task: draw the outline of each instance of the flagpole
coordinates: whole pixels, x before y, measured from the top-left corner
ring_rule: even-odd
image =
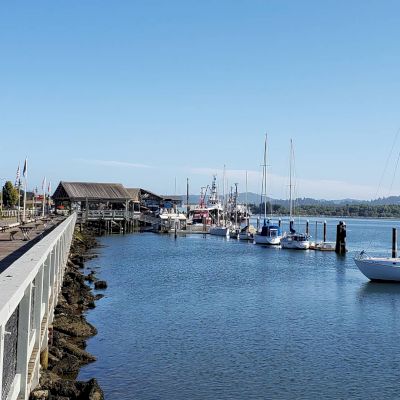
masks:
[[[25,224],[26,220],[26,200],[27,182],[27,159],[25,159],[23,174],[24,178],[24,190],[23,209],[23,221]]]
[[[20,211],[21,203],[20,194],[21,182],[19,178],[18,183],[18,205],[17,218],[17,222],[20,222]]]
[[[24,190],[23,207],[23,222],[26,222],[26,196],[27,184],[27,180],[25,176],[24,181]]]
[[[43,195],[42,204],[42,217],[44,217],[45,211],[45,192],[46,182],[46,178],[44,178],[42,185],[42,191]]]

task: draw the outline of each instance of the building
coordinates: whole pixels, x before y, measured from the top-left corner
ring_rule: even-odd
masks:
[[[126,190],[122,184],[114,183],[99,183],[77,182],[67,182],[61,181],[52,196],[56,209],[64,209],[80,211],[93,210],[128,210],[131,199],[130,193]]]

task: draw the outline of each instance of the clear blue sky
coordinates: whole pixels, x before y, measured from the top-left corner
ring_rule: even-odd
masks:
[[[178,192],[185,192],[186,177],[190,177],[192,193],[197,193],[202,185],[210,183],[213,170],[220,173],[226,163],[230,184],[238,180],[244,192],[244,170],[251,170],[249,190],[258,191],[260,186],[257,172],[262,160],[264,132],[269,131],[270,195],[285,198],[288,167],[289,139],[294,139],[299,195],[320,198],[371,198],[375,196],[379,180],[394,137],[400,126],[399,110],[400,82],[400,1],[389,1],[205,0],[163,1],[38,1],[2,2],[0,6],[0,129],[1,142],[0,176],[14,180],[17,166],[27,155],[29,160],[29,187],[40,186],[44,174],[55,184],[60,180],[120,182],[128,186],[140,186],[162,193],[173,193],[176,176]],[[388,195],[394,167],[390,165],[380,195]],[[392,192],[399,193],[400,181],[395,179]]]

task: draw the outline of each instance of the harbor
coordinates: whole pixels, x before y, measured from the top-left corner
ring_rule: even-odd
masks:
[[[400,327],[400,183],[399,72],[400,2],[232,1],[213,1],[23,2],[2,3],[1,44],[2,56],[1,71],[0,244],[0,400],[400,400],[400,362],[397,355]]]
[[[87,272],[96,266],[100,277],[108,282],[106,296],[88,316],[92,324],[103,327],[97,336],[88,342],[88,351],[97,356],[98,361],[83,368],[79,379],[97,378],[109,398],[133,393],[141,399],[161,398],[291,398],[304,399],[317,398],[322,391],[326,399],[347,398],[396,398],[396,382],[398,374],[392,351],[397,345],[399,324],[397,317],[400,305],[400,285],[369,282],[359,271],[353,261],[353,255],[367,247],[373,236],[377,237],[370,246],[372,254],[379,254],[390,249],[391,228],[400,221],[365,220],[356,219],[348,221],[349,254],[345,257],[314,251],[282,251],[278,248],[260,246],[210,235],[189,235],[175,240],[173,236],[151,233],[104,236],[100,240],[99,258],[88,262]],[[328,219],[328,231],[333,233],[337,221]],[[129,364],[135,373],[120,368]],[[127,346],[119,347],[122,340]]]

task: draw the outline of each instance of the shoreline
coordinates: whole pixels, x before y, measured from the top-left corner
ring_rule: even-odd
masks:
[[[95,302],[103,297],[102,293],[95,295],[91,287],[85,282],[95,282],[96,288],[106,288],[106,281],[97,281],[94,269],[86,276],[83,272],[85,261],[97,257],[90,251],[99,246],[94,233],[88,229],[82,232],[75,230],[64,276],[63,284],[54,313],[54,318],[52,329],[49,333],[48,359],[44,361],[43,365],[48,368],[42,368],[38,387],[31,394],[29,399],[42,400],[49,400],[53,398],[63,398],[73,400],[85,399],[96,400],[104,400],[104,394],[95,377],[86,382],[77,380],[78,375],[81,367],[95,361],[95,357],[86,351],[87,340],[97,334],[97,329],[86,320],[85,312],[96,307]]]

